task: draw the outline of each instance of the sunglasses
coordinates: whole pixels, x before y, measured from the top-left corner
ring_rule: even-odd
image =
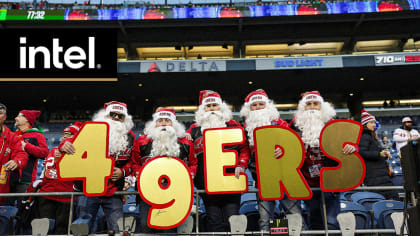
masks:
[[[124,119],[125,117],[125,115],[124,114],[120,114],[115,112],[110,112],[110,117],[115,118],[117,118],[117,115],[120,119]]]

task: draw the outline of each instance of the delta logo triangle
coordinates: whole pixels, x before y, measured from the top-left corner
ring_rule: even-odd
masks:
[[[148,70],[148,72],[161,72],[160,68],[157,66],[156,62],[153,62],[153,63]]]

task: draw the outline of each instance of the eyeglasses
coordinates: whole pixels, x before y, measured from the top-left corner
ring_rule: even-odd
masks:
[[[124,119],[125,117],[125,115],[123,114],[118,113],[114,112],[110,112],[110,117],[115,118],[117,118],[117,115],[120,119]]]

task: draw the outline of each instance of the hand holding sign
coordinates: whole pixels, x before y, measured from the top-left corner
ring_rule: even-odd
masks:
[[[58,175],[61,180],[83,180],[84,184],[83,192],[87,196],[103,196],[106,192],[107,180],[111,177],[114,164],[113,159],[107,156],[108,154],[108,132],[109,128],[107,123],[97,122],[87,122],[82,126],[80,131],[76,136],[72,145],[68,144],[69,151],[73,151],[74,154],[64,154],[57,163],[58,169]],[[69,147],[73,145],[73,149]]]

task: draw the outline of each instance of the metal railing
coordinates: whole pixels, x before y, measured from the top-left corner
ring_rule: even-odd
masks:
[[[0,197],[21,197],[32,196],[36,197],[47,196],[70,196],[71,200],[70,203],[69,222],[67,235],[71,235],[70,228],[72,221],[73,216],[74,200],[74,196],[80,196],[85,195],[81,192],[45,192],[41,193],[37,192],[35,193],[0,193]],[[187,235],[235,235],[234,233],[228,232],[199,232],[199,193],[205,193],[205,190],[196,190],[194,191],[196,199],[195,206],[196,204],[196,215],[195,219],[196,223],[196,231]],[[324,230],[302,230],[301,234],[319,235],[340,234],[343,232],[340,230],[329,230],[326,224],[327,220],[324,192],[321,192],[324,216]],[[353,190],[355,191],[364,191],[387,190],[404,190],[403,186],[361,186]],[[359,229],[355,230],[356,234],[362,234],[370,233],[374,234],[385,233],[397,233],[395,229]],[[139,195],[138,191],[118,191],[113,194],[116,195]],[[270,232],[258,231],[253,231],[251,232],[247,231],[244,235],[266,235]],[[411,193],[410,198],[412,205],[416,207],[417,201],[415,198],[414,193]],[[311,187],[311,191],[321,191],[321,188],[317,187]],[[247,191],[250,193],[258,193],[258,189],[252,189]],[[168,235],[180,235],[177,233],[161,233]],[[140,235],[148,235],[143,233]]]

